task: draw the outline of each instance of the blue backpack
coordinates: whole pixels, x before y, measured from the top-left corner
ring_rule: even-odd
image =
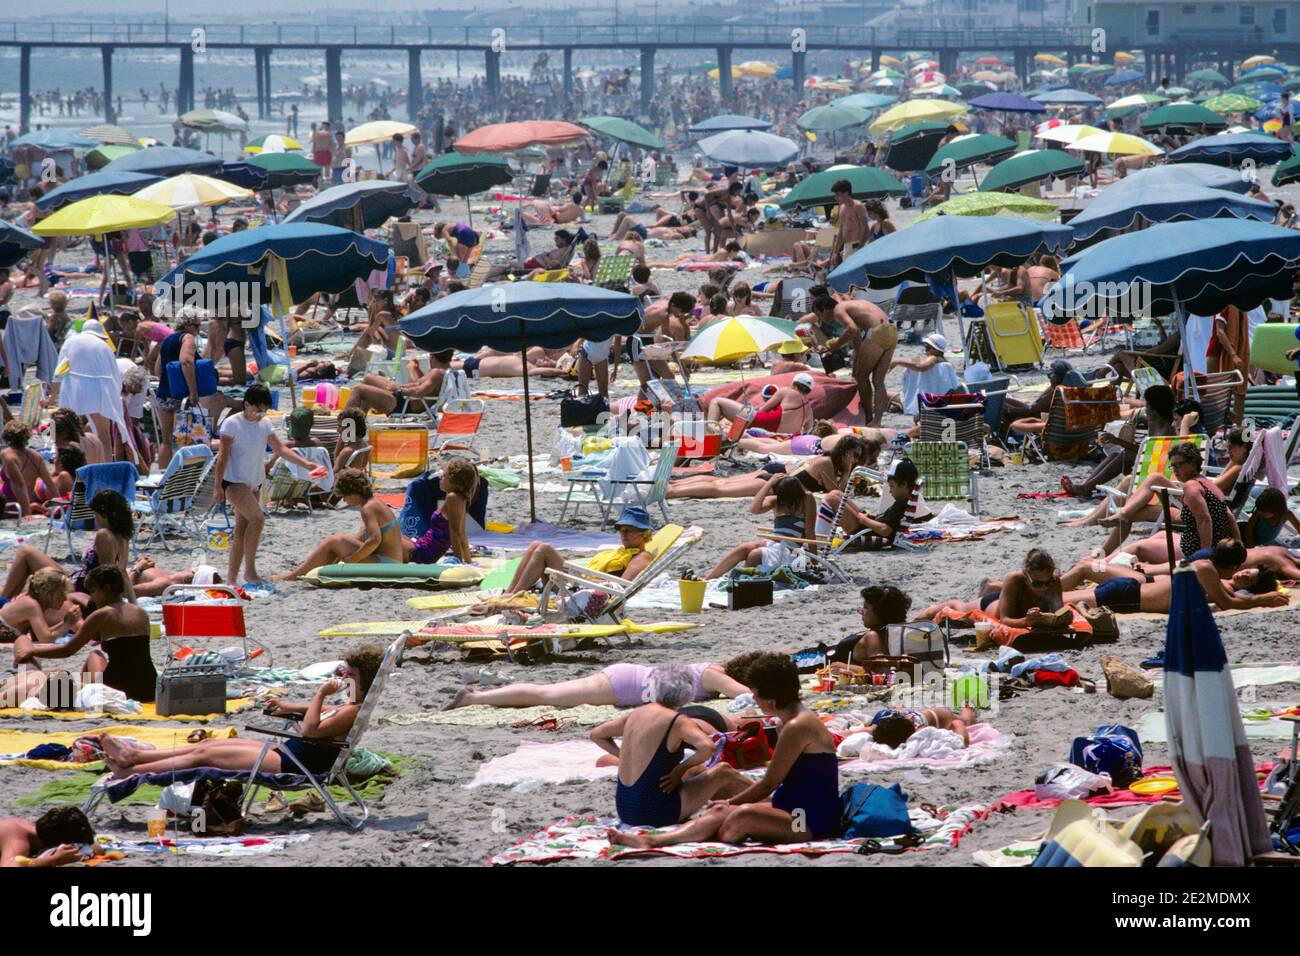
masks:
[[[1070,762],[1091,772],[1108,774],[1115,786],[1124,786],[1142,775],[1143,754],[1139,739],[1135,731],[1123,725],[1102,725],[1092,734],[1075,738],[1068,758]]]
[[[911,824],[907,809],[907,798],[897,783],[888,788],[868,783],[850,785],[841,795],[844,830],[843,838],[883,838],[914,834],[915,830]]]

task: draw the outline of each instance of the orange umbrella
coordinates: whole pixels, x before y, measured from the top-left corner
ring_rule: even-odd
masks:
[[[587,138],[591,135],[589,131],[571,123],[560,121],[521,121],[483,126],[462,137],[453,144],[455,149],[462,153],[484,152],[489,153],[511,152],[533,146],[558,145],[567,144]]]

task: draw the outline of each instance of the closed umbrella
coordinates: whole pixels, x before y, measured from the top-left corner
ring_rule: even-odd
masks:
[[[1009,113],[1041,113],[1046,111],[1046,107],[1041,103],[1014,92],[996,92],[982,95],[969,101],[970,106],[979,110]]]
[[[578,124],[606,138],[644,149],[656,150],[666,148],[663,140],[639,125],[623,118],[610,116],[580,117]]]
[[[1112,192],[1109,187],[1070,222],[1077,242],[1084,242],[1102,236],[1140,226],[1186,219],[1210,219],[1222,217],[1248,218],[1263,222],[1272,222],[1275,210],[1271,203],[1256,200],[1230,192],[1184,182],[1173,182],[1162,184],[1148,184],[1140,189],[1122,189]]]
[[[1257,781],[1255,766],[1243,724],[1227,655],[1211,609],[1194,570],[1181,567],[1174,572],[1165,647],[1163,696],[1169,755],[1184,801],[1208,825],[1214,866],[1248,866],[1254,856],[1271,850],[1267,820]]]
[[[989,192],[973,192],[959,195],[925,211],[914,222],[922,222],[940,216],[990,216],[1006,213],[1037,218],[1051,217],[1057,210],[1056,204],[1042,199],[1011,193]]]
[[[285,217],[284,222],[315,222],[352,230],[358,233],[381,226],[391,217],[404,215],[421,202],[421,192],[405,183],[382,180],[368,180],[343,184],[324,190],[300,205]]]
[[[1169,163],[1201,162],[1227,166],[1239,166],[1248,161],[1260,165],[1267,165],[1283,161],[1294,155],[1294,148],[1285,141],[1266,135],[1255,133],[1224,133],[1201,138],[1170,152],[1167,159]]]
[[[979,187],[981,192],[993,192],[1014,190],[1031,183],[1049,179],[1082,175],[1085,165],[1078,159],[1062,150],[1048,149],[1044,150],[1027,150],[1001,161],[990,170]]]
[[[28,256],[31,252],[44,246],[46,240],[23,227],[11,222],[0,220],[0,268],[10,268]]]
[[[851,167],[824,170],[807,177],[796,185],[778,204],[783,208],[802,209],[830,205],[836,202],[831,188],[840,180],[848,180],[851,186],[853,198],[860,200],[906,194],[906,188],[882,170],[874,167]]]
[[[459,152],[469,154],[481,152],[492,153],[513,152],[530,146],[565,145],[589,138],[591,133],[582,127],[564,121],[522,121],[487,125],[474,130],[454,143],[454,149]]]
[[[699,145],[702,153],[709,158],[724,165],[746,168],[772,168],[786,165],[799,155],[799,146],[791,140],[768,133],[754,130],[737,130],[722,133],[700,140]]]
[[[45,194],[35,201],[37,208],[44,212],[55,210],[76,201],[103,194],[130,195],[151,184],[160,181],[160,177],[142,173],[114,173],[101,171],[72,179]]]
[[[507,352],[520,351],[526,368],[528,347],[565,348],[581,338],[600,342],[616,335],[630,336],[639,329],[644,311],[639,299],[629,294],[576,283],[517,282],[489,285],[448,295],[399,320],[401,331],[418,346],[434,353],[450,348],[473,352],[484,346]],[[524,376],[525,429],[528,447],[531,520],[536,521],[535,488],[532,461],[532,422],[528,375]]]
[[[222,160],[209,153],[182,147],[170,147],[158,146],[139,150],[114,160],[103,168],[102,172],[122,172],[147,173],[163,177],[189,172],[211,175],[221,171]]]
[[[919,121],[946,119],[960,115],[967,111],[964,106],[940,100],[928,99],[908,101],[895,105],[883,113],[872,122],[869,128],[872,133],[883,132],[900,128]]]
[[[100,124],[84,128],[81,133],[101,144],[134,147],[138,147],[136,139],[130,131],[118,125],[106,124]]]
[[[734,130],[769,130],[773,124],[769,121],[753,117],[734,114],[720,114],[688,127],[688,131],[693,134],[722,132]]]

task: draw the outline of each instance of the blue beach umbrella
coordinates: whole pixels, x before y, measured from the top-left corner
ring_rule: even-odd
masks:
[[[1107,87],[1114,87],[1134,83],[1144,80],[1143,74],[1133,70],[1122,70],[1114,73],[1105,79],[1104,84]]]
[[[245,161],[227,161],[222,164],[220,169],[212,174],[214,177],[243,188],[259,191],[269,188],[270,172],[264,168]]]
[[[99,141],[89,138],[77,131],[57,128],[48,128],[18,136],[11,143],[11,147],[24,146],[33,146],[48,151],[62,151],[92,149],[100,145]]]
[[[17,264],[31,252],[44,246],[46,242],[43,238],[16,224],[0,220],[0,268],[8,268]]]
[[[316,222],[360,232],[380,226],[391,217],[404,215],[421,201],[422,193],[405,183],[382,180],[370,180],[343,184],[326,189],[302,204],[285,217],[284,222]]]
[[[1214,866],[1246,866],[1255,855],[1271,850],[1267,820],[1256,777],[1255,766],[1243,724],[1225,647],[1202,588],[1192,568],[1180,568],[1174,573],[1164,656],[1164,707],[1169,756],[1184,801],[1209,827]]]
[[[1276,210],[1272,204],[1222,190],[1186,183],[1167,183],[1159,185],[1149,185],[1138,191],[1130,189],[1113,192],[1107,189],[1070,222],[1077,243],[1085,242],[1106,233],[1128,229],[1136,225],[1147,225],[1187,219],[1210,219],[1226,216],[1272,223]]]
[[[1237,171],[1221,166],[1195,162],[1188,162],[1171,165],[1160,165],[1136,171],[1105,188],[1107,194],[1124,192],[1139,196],[1146,188],[1171,183],[1195,185],[1242,194],[1248,193],[1251,183]]]
[[[51,212],[73,202],[103,194],[130,195],[161,180],[160,176],[150,174],[125,172],[114,173],[98,172],[71,179],[36,200],[37,209],[46,212]]]
[[[734,114],[720,114],[695,124],[688,128],[689,133],[714,133],[737,130],[765,130],[770,128],[773,124],[769,121],[753,117]]]
[[[1190,161],[1210,163],[1225,166],[1238,166],[1248,160],[1260,165],[1269,165],[1283,161],[1295,154],[1291,144],[1271,136],[1255,133],[1225,133],[1201,138],[1168,153],[1166,158],[1169,163],[1178,163]]]
[[[762,168],[769,169],[786,165],[797,157],[800,147],[792,140],[756,130],[731,130],[700,140],[698,145],[705,156],[724,165],[746,168]]]
[[[837,105],[850,106],[865,110],[874,110],[890,106],[897,102],[897,98],[888,95],[864,92],[851,94],[833,99],[830,103]]]
[[[1031,98],[1040,103],[1051,106],[1073,106],[1090,107],[1103,105],[1104,99],[1077,89],[1067,88],[1043,92],[1035,95]]]
[[[970,106],[980,110],[1013,113],[1041,113],[1046,112],[1046,108],[1041,101],[1036,101],[1017,93],[1011,92],[994,92],[979,96],[968,101]]]
[[[168,177],[188,172],[206,175],[219,173],[223,162],[212,154],[182,147],[149,147],[118,158],[100,169],[104,173],[115,173],[124,172],[147,173],[163,177]]]
[[[578,340],[603,341],[617,335],[629,336],[639,329],[644,311],[639,299],[631,294],[575,283],[545,283],[525,282],[499,283],[453,293],[399,320],[401,331],[419,347],[435,352],[451,348],[471,352],[486,346],[504,352],[520,351],[526,369],[528,347],[566,348]],[[528,375],[524,375],[524,396],[525,426],[529,453],[530,519],[536,521],[532,456],[532,425]]]

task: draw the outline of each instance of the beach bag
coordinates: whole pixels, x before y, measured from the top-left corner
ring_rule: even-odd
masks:
[[[1037,798],[1062,800],[1085,799],[1091,796],[1109,793],[1112,789],[1112,781],[1107,775],[1090,772],[1081,767],[1071,764],[1058,764],[1044,771],[1035,779],[1034,792]]]
[[[1117,658],[1101,654],[1100,660],[1106,680],[1108,693],[1119,699],[1150,699],[1154,693],[1154,683],[1150,677],[1137,668]]]
[[[1092,632],[1089,638],[1088,643],[1113,643],[1119,640],[1119,628],[1114,612],[1107,608],[1095,607],[1085,607],[1079,609],[1079,613],[1092,627]]]
[[[572,395],[560,401],[560,425],[565,428],[597,425],[602,416],[609,413],[609,403],[602,395],[597,394],[584,397]]]
[[[889,655],[913,657],[920,663],[920,672],[941,671],[949,664],[949,651],[946,634],[939,626],[931,622],[917,622],[902,624],[890,624],[887,629],[887,647]]]
[[[1075,738],[1070,749],[1069,762],[1092,773],[1108,775],[1116,786],[1123,787],[1133,780],[1141,777],[1143,756],[1139,739],[1135,731],[1123,725],[1102,725],[1092,734]]]
[[[185,407],[175,413],[173,432],[173,444],[176,449],[193,445],[206,445],[210,443],[213,433],[208,417],[200,407]]]
[[[37,695],[43,709],[50,711],[70,711],[76,709],[75,705],[78,692],[75,680],[68,671],[56,671],[51,673]]]
[[[888,788],[869,783],[858,783],[848,787],[841,795],[843,834],[843,839],[885,838],[911,835],[915,833],[908,814],[906,796],[897,783]]]
[[[245,820],[242,810],[244,784],[237,780],[216,781],[202,778],[195,784],[191,799],[191,806],[199,809],[201,822],[194,822],[193,829],[196,834],[211,836],[234,836],[242,831]]]
[[[195,364],[195,379],[199,397],[214,395],[218,390],[218,379],[213,361],[206,359],[198,359]],[[179,398],[188,397],[189,388],[184,376],[181,362],[175,361],[166,363],[165,372],[168,382],[168,389],[172,396]]]
[[[771,759],[772,753],[766,730],[760,721],[750,721],[741,726],[738,730],[726,733],[721,737],[719,759],[738,770],[745,770],[763,766]]]

